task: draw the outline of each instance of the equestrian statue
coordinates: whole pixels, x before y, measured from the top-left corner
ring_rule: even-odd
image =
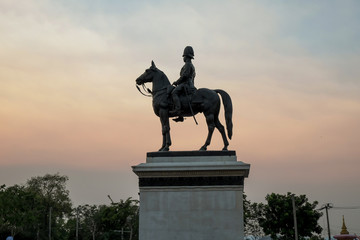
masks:
[[[233,111],[231,98],[226,92],[220,89],[213,90],[205,88],[196,89],[194,83],[195,75],[195,68],[191,61],[194,59],[194,52],[192,46],[188,46],[184,48],[183,59],[185,63],[180,72],[180,78],[172,84],[170,82],[165,74],[155,66],[155,64],[152,60],[150,68],[146,69],[144,73],[136,79],[136,88],[144,95],[151,96],[153,100],[152,103],[154,112],[160,119],[162,126],[162,134],[163,138],[162,145],[159,151],[168,151],[171,145],[170,128],[169,118],[174,118],[174,122],[182,122],[185,117],[193,117],[197,125],[195,115],[198,113],[203,113],[205,117],[208,128],[208,135],[204,144],[199,150],[206,150],[210,144],[214,129],[217,128],[221,135],[223,140],[224,146],[222,150],[227,151],[229,143],[227,137],[231,140],[233,127],[232,120],[232,113]],[[221,96],[224,107],[227,135],[224,127],[219,120],[219,114],[221,103],[219,96]],[[148,82],[152,82],[152,90],[148,89],[144,84]],[[143,92],[140,88],[140,85],[143,89]]]

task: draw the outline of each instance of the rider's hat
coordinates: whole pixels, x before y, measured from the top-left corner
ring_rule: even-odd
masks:
[[[183,53],[183,57],[186,56],[191,57],[189,58],[194,59],[194,51],[192,47],[190,46],[186,46]]]

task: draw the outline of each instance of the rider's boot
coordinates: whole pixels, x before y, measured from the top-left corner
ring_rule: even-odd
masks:
[[[169,114],[176,115],[180,115],[181,104],[180,101],[179,96],[176,94],[174,92],[172,96],[174,105],[174,110],[169,111]]]
[[[184,121],[184,117],[182,116],[180,116],[174,119],[172,119],[173,121],[178,122],[183,122]]]

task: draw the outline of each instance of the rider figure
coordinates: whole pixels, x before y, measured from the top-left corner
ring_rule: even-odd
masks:
[[[195,72],[195,68],[193,64],[192,63],[192,59],[194,59],[194,52],[192,47],[191,46],[187,46],[184,50],[183,55],[183,60],[185,63],[180,72],[180,78],[172,84],[176,86],[175,88],[172,92],[172,97],[174,105],[174,110],[170,111],[169,113],[171,114],[180,115],[181,104],[179,96],[181,93],[185,93],[186,95],[191,94],[196,90],[195,86],[194,85]]]

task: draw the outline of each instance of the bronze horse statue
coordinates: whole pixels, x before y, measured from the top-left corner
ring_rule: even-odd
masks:
[[[207,146],[210,145],[211,140],[214,129],[217,128],[221,134],[223,140],[224,146],[222,150],[228,150],[229,141],[228,142],[224,127],[219,120],[220,102],[219,93],[222,99],[225,111],[225,116],[228,139],[231,139],[233,126],[232,121],[232,102],[230,96],[224,91],[219,89],[213,90],[205,88],[201,88],[196,90],[192,96],[185,96],[181,97],[181,116],[188,117],[195,116],[192,114],[202,113],[204,114],[208,128],[208,135],[204,144],[199,150],[207,150]],[[170,93],[173,87],[165,74],[155,66],[154,62],[152,61],[151,67],[145,70],[143,74],[136,79],[136,85],[142,85],[147,82],[152,82],[152,90],[149,90],[153,99],[152,103],[154,112],[160,119],[162,126],[162,130],[163,140],[162,145],[159,151],[169,151],[169,147],[171,146],[170,127],[169,118],[178,116],[169,114],[169,110],[172,110],[173,105]]]

